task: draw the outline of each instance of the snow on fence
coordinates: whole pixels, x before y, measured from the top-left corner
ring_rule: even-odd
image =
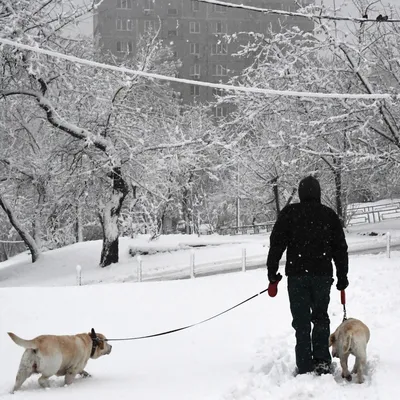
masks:
[[[268,222],[253,224],[251,225],[233,226],[220,227],[216,229],[220,235],[232,235],[257,234],[266,233],[271,231],[276,221],[266,221]]]

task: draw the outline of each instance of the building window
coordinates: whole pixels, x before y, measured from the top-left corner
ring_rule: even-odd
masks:
[[[154,21],[150,20],[145,20],[144,23],[144,32],[151,32],[155,30],[155,25]]]
[[[221,106],[216,106],[214,110],[215,117],[219,118],[226,117],[228,113],[227,107]]]
[[[213,67],[213,75],[216,76],[226,76],[227,74],[227,69],[226,65],[216,64]]]
[[[218,88],[213,88],[212,92],[213,96],[222,96],[223,94],[223,90]]]
[[[227,24],[223,22],[219,21],[215,23],[215,27],[214,32],[217,34],[226,34],[227,32]]]
[[[196,0],[192,1],[194,0],[192,0],[191,5],[192,3],[192,11],[195,12],[199,11],[199,2]]]
[[[117,18],[116,23],[116,30],[119,31],[132,31],[133,29],[133,21],[129,19],[127,19]]]
[[[200,66],[199,64],[195,64],[190,67],[190,76],[195,77],[200,77]]]
[[[117,9],[131,9],[132,7],[132,1],[130,0],[117,0]]]
[[[167,14],[170,16],[176,16],[178,13],[177,9],[175,8],[168,8]]]
[[[190,88],[190,94],[193,96],[199,96],[200,94],[200,87],[196,85],[191,85]]]
[[[127,41],[117,41],[117,52],[124,53],[132,53],[133,49],[133,45],[131,41],[125,42]]]
[[[200,44],[198,43],[190,43],[190,54],[195,55],[199,55],[200,53]]]
[[[214,55],[227,55],[228,53],[228,47],[226,43],[221,43],[219,44],[213,44],[211,50],[211,54]]]
[[[190,24],[189,29],[191,34],[192,33],[196,34],[200,33],[200,23],[196,21],[191,21]]]
[[[154,0],[145,0],[144,3],[144,11],[145,11],[149,12],[154,11]]]
[[[212,12],[225,13],[227,12],[225,11],[227,11],[225,6],[212,4],[211,8]]]

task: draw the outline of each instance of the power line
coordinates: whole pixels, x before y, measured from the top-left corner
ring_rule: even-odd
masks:
[[[236,91],[262,94],[266,95],[296,97],[319,98],[328,98],[332,99],[336,98],[345,99],[396,99],[400,98],[400,94],[395,94],[391,95],[386,93],[366,94],[327,93],[292,91],[250,87],[213,83],[203,81],[193,80],[168,76],[135,70],[124,67],[120,67],[84,59],[69,55],[64,54],[57,52],[27,45],[9,40],[4,38],[0,38],[0,43],[14,47],[47,55],[53,57],[67,60],[72,62],[99,68],[115,71],[132,75],[143,76],[149,78],[187,84],[221,89],[227,91]]]
[[[320,15],[310,14],[280,10],[268,9],[240,4],[236,4],[218,0],[195,0],[201,3],[224,6],[224,7],[231,8],[241,9],[249,11],[253,11],[262,13],[267,14],[273,14],[285,16],[299,17],[303,18],[312,19],[320,19],[342,21],[347,21],[360,23],[371,22],[380,22],[393,23],[400,22],[400,19],[379,19],[363,18],[359,18],[340,16]]]

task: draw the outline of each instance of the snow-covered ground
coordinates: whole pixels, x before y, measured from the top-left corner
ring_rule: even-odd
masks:
[[[246,248],[246,259],[249,266],[264,266],[269,242],[269,234],[222,236],[216,234],[207,236],[187,235],[171,235],[163,236],[149,243],[149,236],[144,235],[134,239],[120,238],[120,262],[110,268],[98,269],[101,250],[101,241],[79,243],[46,253],[33,265],[27,252],[0,264],[0,287],[15,286],[67,286],[76,284],[76,266],[80,265],[82,269],[82,284],[87,285],[98,283],[137,282],[138,257],[129,255],[129,248],[163,250],[159,253],[141,256],[143,280],[153,280],[190,277],[191,252],[194,252],[195,264],[195,273],[200,274],[225,271],[233,268],[240,269],[242,264],[242,251]],[[383,248],[386,244],[386,233],[390,232],[392,245],[400,245],[400,220],[390,220],[375,224],[351,226],[346,235],[350,253],[366,249]],[[368,236],[372,231],[377,236]]]
[[[267,284],[264,269],[176,281],[119,283],[137,264],[128,254],[128,247],[146,245],[146,237],[135,240],[121,240],[121,263],[104,271],[97,267],[101,243],[95,242],[84,243],[45,253],[40,262],[32,266],[27,255],[21,255],[0,265],[0,352],[2,359],[0,366],[0,399],[11,399],[106,399],[175,400],[218,399],[222,400],[295,399],[396,399],[400,390],[400,363],[397,339],[400,326],[400,290],[400,252],[393,251],[390,259],[384,254],[351,256],[347,302],[348,315],[361,319],[371,328],[371,340],[368,347],[368,375],[365,384],[347,383],[340,378],[340,366],[333,377],[291,376],[294,369],[294,332],[292,328],[285,279],[280,283],[278,296],[270,299],[266,293],[217,318],[189,329],[157,338],[126,342],[113,342],[112,355],[89,361],[87,369],[93,376],[89,379],[79,379],[70,387],[63,387],[63,379],[52,377],[50,390],[39,389],[36,376],[27,381],[20,392],[10,395],[22,351],[5,334],[10,330],[27,339],[43,333],[70,334],[87,331],[92,327],[110,337],[118,338],[144,335],[172,329],[205,319],[265,289]],[[218,259],[240,257],[244,246],[249,254],[266,258],[268,237],[255,235],[242,237],[176,237],[160,238],[157,245],[181,248],[183,243],[206,241],[214,246],[196,248],[196,260],[205,263]],[[361,249],[387,241],[381,233],[390,231],[394,241],[400,238],[400,221],[353,227],[347,235],[349,247]],[[181,249],[176,251],[141,257],[150,270],[168,265],[172,268],[186,264],[191,250]],[[343,315],[338,291],[333,286],[330,310],[332,330],[340,323]],[[75,287],[75,266],[78,262],[83,267],[84,279],[102,283]],[[374,231],[378,236],[362,235]]]

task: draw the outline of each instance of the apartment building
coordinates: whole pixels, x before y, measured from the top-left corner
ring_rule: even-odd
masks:
[[[234,56],[240,46],[247,43],[249,39],[245,32],[267,33],[271,27],[276,31],[282,27],[298,25],[302,30],[312,30],[313,24],[305,18],[285,17],[203,3],[193,0],[103,0],[94,16],[94,34],[102,47],[117,56],[135,52],[137,40],[145,31],[161,29],[159,34],[166,44],[172,45],[175,56],[182,61],[179,77],[210,82],[226,82],[229,76],[237,75],[247,66],[251,60],[241,57]],[[180,92],[184,103],[191,103],[195,101],[212,101],[217,91],[211,88],[184,84],[177,84],[174,88]],[[257,7],[294,11],[296,8],[293,0],[229,0],[230,3],[251,5]],[[225,34],[237,34],[237,40],[228,44],[223,39]],[[226,116],[227,110],[222,106],[215,110],[217,116]],[[313,0],[302,0],[303,4],[309,4]]]

